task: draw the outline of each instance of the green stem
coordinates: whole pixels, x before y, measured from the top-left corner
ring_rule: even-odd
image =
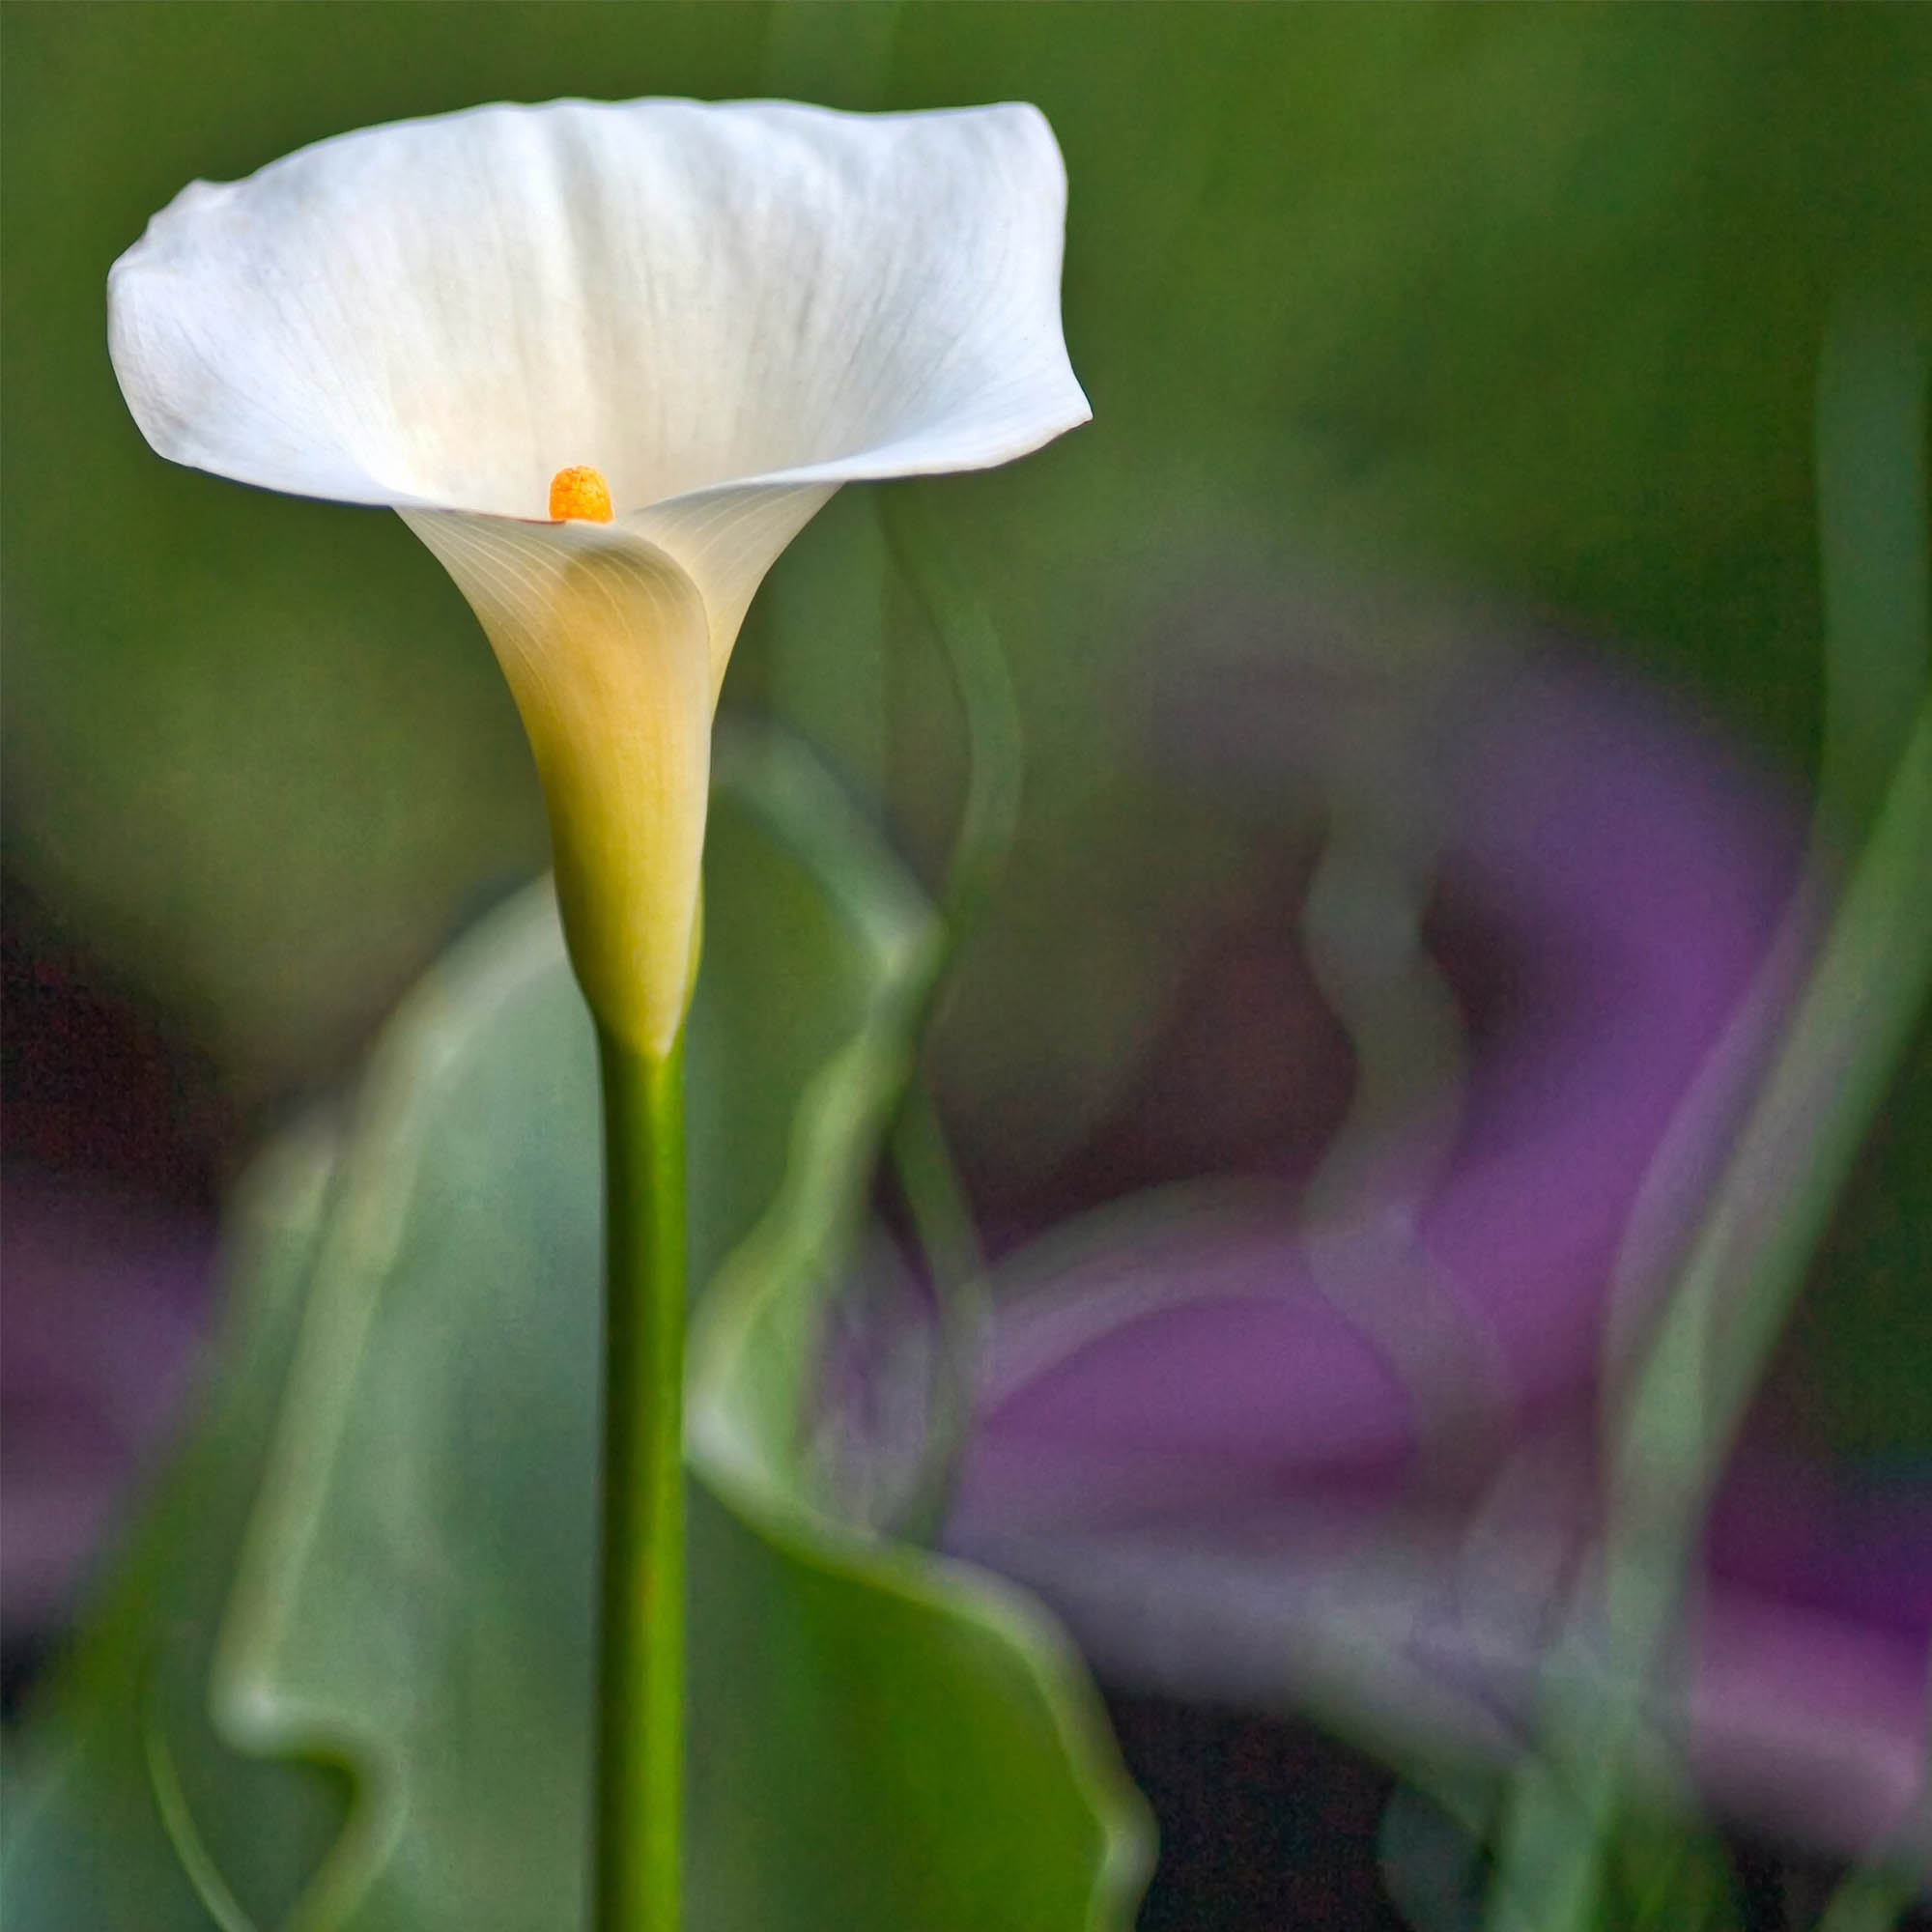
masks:
[[[678,1932],[681,1920],[685,1579],[682,1404],[686,1306],[683,1037],[661,1061],[641,1054],[599,1029],[606,1138],[606,1263],[604,1424],[593,1919],[597,1932]]]

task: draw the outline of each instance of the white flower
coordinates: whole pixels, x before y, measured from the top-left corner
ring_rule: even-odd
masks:
[[[135,420],[161,455],[268,489],[396,508],[443,562],[475,610],[510,679],[544,781],[572,956],[598,1017],[635,1046],[661,1056],[680,1027],[695,955],[711,718],[731,647],[758,582],[794,534],[842,481],[985,468],[1028,452],[1090,415],[1065,350],[1058,308],[1065,178],[1050,129],[1032,106],[859,117],[780,102],[642,101],[489,107],[350,133],[299,151],[236,185],[188,186],[109,275],[109,351]],[[607,478],[614,519],[550,522],[552,477],[582,465]]]

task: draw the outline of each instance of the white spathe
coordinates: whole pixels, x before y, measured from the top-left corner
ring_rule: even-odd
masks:
[[[109,276],[109,351],[135,421],[159,454],[267,489],[397,508],[447,567],[476,611],[509,676],[543,776],[574,961],[600,1020],[648,1052],[668,1050],[687,1004],[696,928],[712,710],[746,607],[775,557],[840,482],[991,467],[1030,451],[1090,416],[1067,359],[1059,314],[1065,176],[1046,121],[1026,104],[868,117],[778,102],[646,101],[491,107],[353,132],[299,151],[237,184],[186,187]],[[545,523],[552,474],[575,464],[603,471],[617,512],[608,526]]]

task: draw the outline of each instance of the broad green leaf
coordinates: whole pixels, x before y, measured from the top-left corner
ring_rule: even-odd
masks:
[[[156,1926],[283,1922],[296,1927],[524,1928],[582,1922],[586,1813],[599,1270],[594,1053],[545,895],[498,913],[412,995],[377,1052],[325,1211],[311,1223],[311,1268],[271,1431],[216,1439],[184,1474],[177,1515],[193,1523],[213,1477],[254,1500],[204,1548],[165,1535],[151,1545],[154,1580],[122,1593],[97,1648],[138,1645],[156,1605],[178,1600],[226,1749],[152,1699],[147,1750],[127,1671],[75,1677],[53,1734],[99,1740],[85,1774],[50,1786],[12,1850],[8,1900],[45,1900],[42,1922]],[[822,1309],[863,1227],[871,1171],[910,1065],[910,1037],[939,939],[934,918],[810,764],[767,741],[720,761],[756,810],[719,800],[707,880],[707,965],[690,1050],[695,1279],[718,1271],[697,1311],[693,1388],[691,1930],[1103,1926],[1126,1920],[1141,1869],[1137,1811],[1077,1662],[1047,1620],[1003,1586],[842,1526],[817,1500],[806,1444]],[[262,1841],[251,1783],[325,1762],[344,1768],[353,1793],[342,1832]],[[159,1869],[166,1808],[204,1889],[142,1879],[125,1842]],[[74,1918],[59,1858],[109,1886]],[[258,1266],[237,1280],[238,1308],[253,1310],[271,1285]]]
[[[856,869],[864,831],[809,764],[768,744],[761,784],[790,837],[801,840],[873,959],[875,1003],[842,1049],[817,1071],[799,1110],[781,1200],[715,1281],[693,1329],[690,1435],[694,1460],[725,1508],[710,1518],[739,1544],[738,1588],[712,1604],[701,1581],[725,1574],[695,1540],[695,1630],[727,1641],[741,1676],[734,1695],[707,1705],[701,1681],[696,1730],[722,1718],[714,1754],[694,1764],[694,1814],[730,1820],[717,1834],[698,1830],[698,1854],[733,1847],[696,1879],[711,1925],[1014,1926],[1126,1924],[1146,1868],[1138,1806],[1107,1750],[1101,1712],[1067,1642],[1022,1594],[979,1574],[840,1527],[812,1483],[802,1403],[817,1350],[816,1300],[829,1293],[863,1217],[864,1189],[911,1071],[912,1030],[923,1006],[941,939],[930,912],[881,865]],[[861,1744],[812,1765],[779,1764],[770,1752],[770,1710],[797,1711],[799,1732]],[[759,1865],[778,1849],[793,1918]],[[804,1641],[821,1667],[802,1675],[786,1655]],[[958,1826],[975,1814],[1002,1820],[997,1836]],[[859,1820],[890,1821],[860,1843]]]

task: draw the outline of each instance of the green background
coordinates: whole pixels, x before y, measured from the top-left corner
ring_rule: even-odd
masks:
[[[103,283],[109,263],[189,178],[228,179],[341,128],[501,98],[793,92],[839,104],[915,107],[1024,97],[1045,108],[1070,171],[1065,327],[1095,422],[1012,471],[946,485],[943,502],[1010,651],[1029,740],[1028,805],[1015,865],[938,1028],[933,1060],[967,1161],[995,1178],[1051,1163],[1125,1090],[1172,989],[1217,925],[1272,890],[1253,838],[1149,766],[1125,687],[1151,647],[1190,649],[1191,626],[1284,584],[1366,582],[1564,624],[1640,666],[1802,774],[1817,743],[1820,613],[1811,461],[1815,358],[1833,299],[1876,279],[1923,305],[1932,287],[1932,12],[1922,8],[844,6],[74,5],[5,7],[4,118],[5,843],[9,876],[62,931],[213,1061],[227,1091],[256,1115],[349,1066],[402,986],[481,907],[544,861],[538,799],[506,693],[457,592],[393,517],[263,496],[158,462],[125,413],[104,354]],[[900,845],[929,875],[957,800],[959,730],[931,662],[840,650],[840,623],[871,525],[837,504],[776,571],[735,663],[726,702],[777,707],[877,789]],[[1912,1450],[1932,1436],[1913,1322],[1925,1280],[1932,1108],[1922,1036],[1833,1241],[1829,1296],[1812,1295],[1803,1338],[1826,1415],[1848,1447]]]

